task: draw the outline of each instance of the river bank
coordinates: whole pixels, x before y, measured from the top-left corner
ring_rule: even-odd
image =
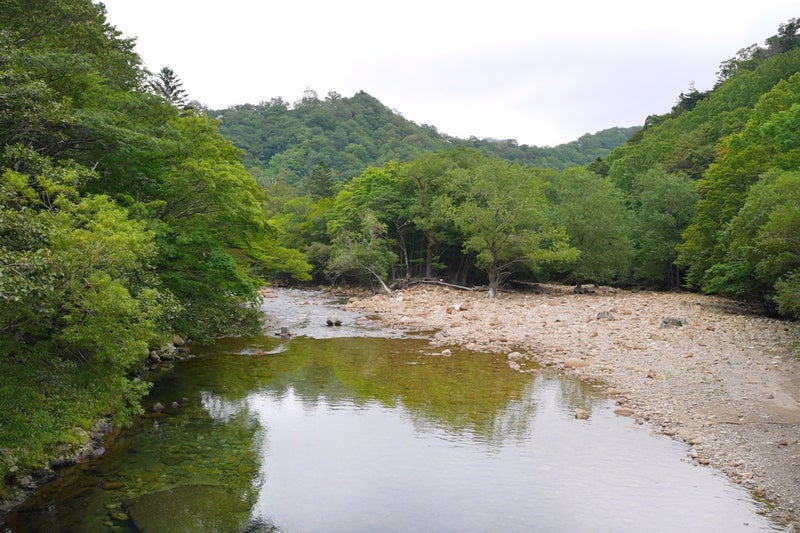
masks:
[[[582,378],[601,381],[625,413],[650,424],[654,430],[689,444],[688,460],[715,468],[770,502],[772,519],[800,531],[800,524],[800,324],[761,316],[734,302],[720,298],[688,293],[630,292],[602,287],[592,289],[586,294],[574,294],[572,287],[541,284],[534,293],[502,293],[495,299],[486,299],[485,294],[422,284],[397,293],[395,298],[381,295],[351,299],[345,307],[404,331],[433,331],[431,342],[443,350],[451,348],[510,354],[509,366],[516,371],[534,371],[537,365],[559,367]]]

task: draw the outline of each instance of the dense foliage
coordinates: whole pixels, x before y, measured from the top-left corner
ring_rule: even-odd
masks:
[[[606,158],[591,165],[592,169],[608,177],[629,196],[630,207],[640,213],[637,248],[636,279],[648,279],[660,269],[688,286],[710,292],[776,304],[781,313],[798,316],[800,252],[797,246],[799,207],[793,189],[800,171],[800,121],[800,38],[797,18],[779,26],[778,33],[766,40],[764,47],[752,45],[721,65],[718,82],[714,89],[703,94],[691,88],[667,115],[649,117],[644,128]],[[690,191],[687,179],[696,187],[696,196]]]
[[[148,386],[138,378],[149,350],[171,340],[174,332],[202,342],[223,333],[254,330],[260,324],[255,306],[260,277],[275,271],[306,278],[307,263],[288,265],[280,259],[293,257],[276,243],[264,210],[262,192],[242,164],[238,150],[217,131],[217,122],[184,106],[179,81],[168,70],[153,78],[143,69],[131,43],[106,22],[104,8],[87,0],[1,0],[0,5],[0,374],[0,475],[6,483],[73,445],[83,444],[94,420],[112,412],[120,423],[139,410],[139,399]]]
[[[309,194],[314,190],[313,174],[328,170],[332,183],[342,183],[362,173],[370,166],[379,166],[390,161],[406,162],[431,152],[470,146],[487,155],[522,164],[560,169],[587,164],[605,155],[628,139],[640,127],[614,128],[582,136],[575,141],[554,147],[519,145],[515,140],[461,139],[440,133],[432,126],[415,124],[383,105],[380,101],[362,91],[349,98],[332,92],[322,99],[313,91],[307,90],[302,99],[291,105],[280,98],[257,104],[245,104],[211,113],[220,120],[220,131],[246,154],[248,166],[262,183],[285,182]]]

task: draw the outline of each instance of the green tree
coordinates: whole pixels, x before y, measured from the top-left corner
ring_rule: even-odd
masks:
[[[544,194],[542,180],[536,178],[530,170],[519,165],[512,165],[493,158],[477,166],[452,172],[458,186],[466,193],[463,203],[450,206],[454,222],[464,235],[463,250],[475,254],[477,267],[486,274],[489,286],[488,295],[494,297],[503,284],[515,270],[532,271],[548,263],[574,260],[579,252],[569,246],[566,233],[563,228],[552,223],[548,218],[549,204]]]
[[[655,167],[635,179],[635,195],[633,199],[635,220],[634,239],[635,243],[633,276],[639,283],[652,284],[671,289],[679,288],[682,280],[680,270],[675,264],[677,256],[677,247],[682,241],[682,236],[692,219],[695,205],[699,197],[694,182],[681,173],[669,173],[660,167]]]
[[[187,92],[182,88],[183,83],[170,67],[165,66],[156,74],[151,79],[148,84],[150,88],[156,95],[160,96],[173,105],[179,107],[184,107],[186,104]]]
[[[582,169],[574,169],[555,174],[550,179],[548,192],[552,202],[554,220],[564,227],[569,237],[570,245],[581,253],[570,269],[570,276],[576,283],[610,283],[624,279],[630,269],[633,249],[631,216],[626,208],[624,196],[611,180]]]
[[[743,206],[727,226],[721,238],[727,251],[724,260],[714,265],[709,271],[709,283],[705,288],[710,291],[739,297],[758,298],[764,297],[778,302],[781,312],[796,314],[792,295],[797,293],[796,274],[800,269],[800,172],[774,171],[766,174],[750,188]]]
[[[0,413],[0,448],[12,452],[0,454],[0,478],[6,481],[48,461],[48,452],[83,443],[73,428],[90,429],[95,420],[112,412],[121,423],[139,409],[139,399],[147,388],[137,377],[151,347],[159,346],[177,332],[205,341],[222,333],[259,330],[257,289],[261,277],[276,268],[302,278],[305,264],[301,253],[282,249],[266,219],[263,194],[242,163],[241,153],[218,133],[217,122],[201,114],[186,113],[146,89],[146,73],[131,41],[106,22],[104,7],[89,0],[5,0],[0,3],[0,337],[0,373],[9,378],[0,382],[0,403],[19,407]],[[8,469],[11,463],[21,466],[17,474]]]
[[[679,264],[688,266],[687,282],[706,290],[727,285],[723,280],[732,275],[729,268],[717,266],[725,263],[729,239],[723,238],[727,226],[743,206],[750,187],[759,181],[760,177],[771,169],[794,170],[800,165],[800,141],[795,134],[800,123],[800,73],[778,83],[760,99],[744,129],[740,132],[725,139],[719,160],[710,167],[698,184],[702,197],[697,204],[696,214],[683,236],[684,241],[679,247]]]
[[[53,447],[79,442],[73,431],[76,425],[89,430],[94,420],[111,412],[120,424],[139,411],[139,398],[148,388],[136,375],[151,344],[157,344],[166,334],[167,317],[177,309],[177,303],[160,290],[151,266],[156,250],[153,233],[104,195],[79,195],[78,186],[93,177],[90,170],[73,163],[58,163],[30,151],[17,146],[4,149],[0,181],[0,367],[5,378],[0,386],[0,403],[17,405],[16,409],[0,411],[0,445],[22,469],[14,473],[6,463],[0,460],[0,476],[5,482],[46,461]]]
[[[409,260],[407,253],[408,234],[411,224],[408,218],[408,210],[413,198],[408,192],[399,176],[399,169],[397,163],[391,162],[376,168],[370,168],[361,175],[347,183],[336,196],[328,221],[328,233],[335,238],[344,231],[364,227],[365,213],[370,212],[382,229],[383,241],[398,259],[407,272]]]
[[[449,151],[425,155],[402,166],[399,170],[400,179],[403,184],[404,196],[413,197],[413,201],[408,205],[404,215],[410,219],[415,229],[421,233],[424,239],[424,268],[423,275],[427,278],[432,278],[435,274],[434,267],[441,264],[438,259],[445,249],[459,244],[457,232],[452,218],[448,213],[447,206],[453,199],[453,192],[450,183],[452,179],[451,173],[459,169],[465,169],[480,163],[485,159],[477,150],[460,148]],[[413,256],[415,252],[409,251],[406,256]]]
[[[389,249],[386,240],[386,225],[381,223],[372,211],[368,210],[363,213],[362,223],[359,230],[339,229],[334,238],[326,272],[331,279],[335,280],[342,276],[352,276],[359,278],[365,276],[378,282],[384,292],[391,295],[391,291],[385,281],[391,266],[397,259],[396,255]]]

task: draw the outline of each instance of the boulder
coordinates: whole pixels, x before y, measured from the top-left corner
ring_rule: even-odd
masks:
[[[590,414],[587,410],[576,408],[574,412],[575,417],[576,419],[585,420],[589,418]]]
[[[680,327],[688,325],[688,321],[684,318],[678,317],[663,317],[660,326],[661,329],[668,327]]]
[[[615,320],[614,316],[613,315],[610,311],[601,311],[596,315],[596,319],[599,320]]]
[[[158,354],[163,357],[164,355],[169,354],[174,354],[176,350],[176,348],[174,344],[169,343],[164,345],[158,349]]]

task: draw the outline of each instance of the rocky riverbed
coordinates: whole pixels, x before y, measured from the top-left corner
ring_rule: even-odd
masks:
[[[630,292],[603,287],[591,288],[586,294],[575,294],[571,286],[541,285],[525,293],[501,293],[496,299],[486,299],[485,294],[432,285],[419,285],[394,294],[351,299],[346,308],[370,316],[389,326],[409,331],[431,331],[431,342],[447,354],[450,348],[509,354],[508,365],[514,371],[536,371],[540,366],[557,367],[588,380],[602,381],[607,392],[619,405],[620,416],[633,416],[657,431],[690,444],[688,457],[699,465],[710,465],[769,502],[771,517],[791,530],[800,531],[800,323],[768,318],[730,300],[689,293]]]

